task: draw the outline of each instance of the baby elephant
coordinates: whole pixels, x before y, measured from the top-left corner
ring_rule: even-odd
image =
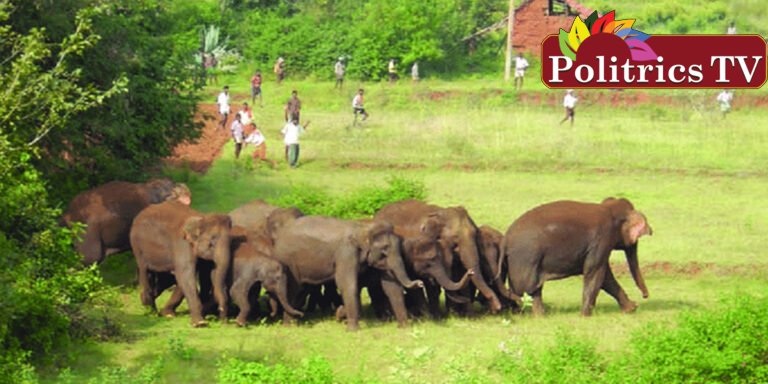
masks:
[[[232,247],[233,257],[233,269],[232,284],[230,292],[233,302],[241,309],[235,323],[240,326],[245,326],[251,309],[251,303],[249,299],[249,291],[253,285],[260,282],[273,300],[278,300],[286,312],[292,315],[302,317],[304,313],[292,307],[287,299],[287,280],[285,267],[279,262],[264,255],[258,247],[258,239],[249,238],[241,242],[233,241]],[[272,316],[276,315],[274,307]]]

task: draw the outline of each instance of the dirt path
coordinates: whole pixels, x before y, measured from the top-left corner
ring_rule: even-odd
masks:
[[[231,137],[228,129],[223,129],[219,128],[218,121],[217,106],[214,104],[200,104],[198,112],[195,117],[195,122],[202,122],[204,126],[201,137],[195,143],[182,143],[175,148],[172,155],[163,161],[168,165],[182,167],[187,166],[192,170],[199,173],[205,173],[219,154],[222,148]]]

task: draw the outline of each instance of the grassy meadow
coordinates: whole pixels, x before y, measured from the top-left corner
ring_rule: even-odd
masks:
[[[577,91],[576,126],[559,125],[561,92],[544,90],[533,78],[522,96],[496,80],[402,82],[396,85],[347,83],[343,91],[334,90],[332,83],[309,80],[277,86],[267,77],[264,108],[255,107],[255,119],[267,136],[268,155],[277,165],[256,164],[246,157],[235,161],[231,142],[205,176],[182,169],[165,170],[174,178],[187,182],[193,193],[193,207],[206,212],[226,212],[255,198],[275,198],[298,188],[315,187],[337,197],[370,185],[384,185],[393,174],[425,183],[429,201],[441,205],[464,205],[478,224],[490,224],[503,232],[514,219],[536,205],[559,199],[599,201],[608,196],[628,197],[648,218],[655,234],[640,241],[640,260],[651,296],[644,301],[626,271],[617,276],[625,291],[641,305],[635,314],[623,315],[608,294],[601,293],[593,318],[580,318],[581,278],[546,283],[543,296],[549,314],[543,318],[505,313],[495,316],[481,314],[468,318],[451,317],[442,322],[416,321],[406,329],[375,320],[368,312],[358,333],[350,333],[329,317],[313,315],[292,328],[270,321],[240,329],[231,324],[213,324],[207,329],[192,329],[184,306],[178,319],[157,318],[141,308],[131,254],[114,255],[101,268],[123,309],[118,317],[126,336],[108,342],[83,345],[71,351],[72,363],[65,374],[50,372],[48,382],[107,382],[116,371],[165,383],[205,383],[217,380],[217,369],[229,358],[297,366],[318,355],[328,362],[337,382],[502,382],[509,374],[493,367],[496,361],[535,354],[554,345],[563,331],[592,344],[607,362],[626,349],[634,335],[652,324],[674,327],[682,313],[727,305],[724,300],[739,295],[768,296],[768,271],[763,242],[768,229],[767,170],[768,112],[741,104],[724,120],[717,114],[713,91],[697,93],[679,104],[612,107],[592,102],[601,91]],[[282,158],[282,105],[294,87],[303,101],[302,121],[312,121],[301,140],[300,168],[289,169]],[[370,120],[353,128],[350,98],[358,86],[365,86]],[[231,84],[234,105],[246,100],[246,82],[242,76],[219,81]],[[612,263],[624,268],[623,254],[615,253]],[[212,102],[218,87],[209,87]],[[704,108],[691,109],[690,99]],[[624,91],[616,97],[629,97],[632,91]]]

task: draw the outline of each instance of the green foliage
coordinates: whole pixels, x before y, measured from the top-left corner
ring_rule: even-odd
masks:
[[[643,381],[650,382],[750,383],[768,382],[768,342],[768,298],[758,299],[740,296],[731,298],[724,302],[722,310],[687,314],[683,316],[678,328],[673,330],[666,330],[658,326],[651,326],[633,340],[633,354],[630,360],[638,362],[636,372]]]
[[[521,383],[589,383],[602,382],[606,370],[604,358],[596,352],[594,344],[588,341],[580,339],[568,332],[560,329],[555,338],[555,344],[539,354],[525,354],[521,351],[507,351],[494,362],[494,368],[504,375],[505,379]]]
[[[273,204],[286,207],[293,206],[298,208],[307,215],[320,215],[351,219],[366,217],[370,217],[377,211],[388,204],[399,201],[409,199],[422,200],[426,198],[426,191],[424,183],[394,176],[387,179],[388,185],[385,189],[377,186],[364,187],[343,197],[332,197],[320,189],[305,185],[295,188],[290,192],[272,200]]]
[[[334,382],[334,374],[327,360],[317,355],[303,360],[298,366],[292,367],[279,363],[270,365],[265,362],[249,362],[234,358],[222,359],[218,365],[217,382],[222,384],[259,383],[269,384],[274,383],[329,384]]]
[[[340,56],[347,58],[349,75],[361,79],[381,79],[386,75],[388,62],[391,57],[398,61],[398,71],[401,76],[407,75],[409,66],[418,60],[422,73],[455,73],[499,62],[498,40],[492,38],[480,39],[469,54],[469,44],[461,41],[463,37],[502,18],[505,13],[506,2],[495,0],[439,0],[428,2],[404,0],[331,0],[327,1],[309,1],[283,2],[254,9],[246,5],[228,7],[230,33],[236,36],[235,41],[241,51],[264,72],[269,72],[275,60],[281,56],[286,58],[286,73],[314,74],[320,78],[331,78],[333,62]]]
[[[184,7],[165,0],[126,0],[99,2],[91,0],[31,1],[5,0],[13,9],[2,40],[18,35],[17,43],[0,45],[0,55],[13,58],[12,64],[3,66],[3,72],[15,75],[0,77],[0,86],[11,91],[0,107],[0,115],[12,120],[3,123],[4,130],[14,145],[38,144],[37,156],[33,158],[34,166],[44,174],[50,186],[59,193],[54,197],[64,201],[83,189],[114,179],[143,180],[147,167],[153,166],[179,142],[199,136],[199,127],[193,123],[198,87],[194,80],[199,67],[194,65],[194,53],[199,50],[199,37],[190,38],[188,28],[176,23],[190,21],[187,8],[198,9],[195,5]],[[205,12],[200,12],[200,19],[207,17]]]

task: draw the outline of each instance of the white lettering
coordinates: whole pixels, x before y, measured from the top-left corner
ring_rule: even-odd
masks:
[[[720,77],[715,81],[718,83],[728,83],[731,81],[726,78],[726,73],[725,60],[729,61],[731,66],[733,66],[735,61],[734,56],[712,56],[711,59],[710,66],[714,66],[715,61],[718,61]]]
[[[552,78],[549,82],[556,83],[563,83],[559,76],[560,72],[567,71],[571,69],[573,65],[573,61],[569,58],[564,56],[551,56],[550,58],[552,62]],[[561,60],[566,65],[563,69],[560,65]]]
[[[750,70],[748,74],[746,62],[747,56],[737,56],[736,58],[739,63],[740,67],[745,78],[748,84],[753,77],[756,70],[758,64],[762,58],[761,56],[754,56],[752,57],[755,61],[751,71]]]

